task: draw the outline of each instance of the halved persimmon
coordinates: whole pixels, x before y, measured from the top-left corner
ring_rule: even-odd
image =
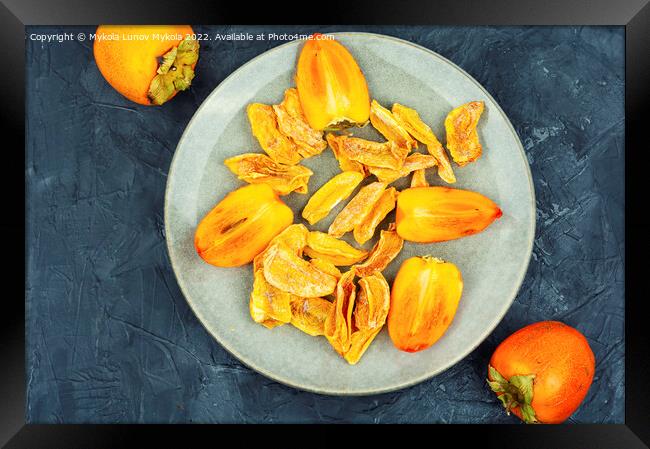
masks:
[[[208,263],[220,267],[231,267],[244,265],[252,261],[254,257],[264,250],[271,240],[293,222],[293,213],[290,208],[281,201],[276,192],[268,184],[251,184],[231,192],[208,213],[201,221],[196,230],[194,243],[198,254]]]

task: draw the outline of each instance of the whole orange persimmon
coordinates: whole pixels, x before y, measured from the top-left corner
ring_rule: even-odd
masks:
[[[193,29],[188,25],[150,25],[144,26],[100,25],[96,32],[93,49],[95,60],[102,75],[113,88],[130,100],[143,105],[162,104],[175,96],[177,92],[189,88],[194,75],[194,69],[198,59],[199,43],[194,38]]]
[[[490,361],[488,372],[488,383],[506,408],[507,413],[511,412],[527,423],[537,423],[556,424],[564,422],[579,406],[585,397],[592,382],[595,369],[595,360],[594,355],[585,337],[577,330],[563,323],[554,321],[543,321],[524,327],[507,338],[497,347]]]

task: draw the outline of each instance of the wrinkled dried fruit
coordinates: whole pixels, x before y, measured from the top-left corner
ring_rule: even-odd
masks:
[[[297,90],[294,88],[290,88],[285,91],[285,96],[283,102],[279,105],[274,105],[273,109],[276,115],[279,130],[296,144],[297,150],[304,159],[319,154],[328,146],[323,137],[323,132],[312,129],[306,119],[301,108]]]
[[[414,138],[426,145],[429,153],[436,158],[438,165],[438,173],[441,178],[449,183],[454,183],[456,180],[450,161],[442,145],[437,138],[430,127],[423,122],[416,110],[407,107],[396,103],[393,106],[392,111],[395,118]]]
[[[288,322],[291,318],[291,312],[289,306],[290,302],[300,297],[279,289],[268,283],[264,275],[264,262],[266,250],[255,257],[253,262],[254,278],[253,291],[250,298],[250,312],[253,320],[263,325],[269,329]],[[302,257],[303,250],[307,242],[308,229],[303,224],[292,224],[271,240],[269,247],[277,244],[281,244],[298,257]]]
[[[281,195],[285,195],[294,191],[300,193],[308,193],[308,180],[313,173],[310,169],[301,165],[288,165],[278,163],[266,155],[259,153],[247,153],[227,159],[223,162],[239,179],[252,184],[262,183],[270,185],[273,189]]]
[[[337,279],[333,276],[319,270],[307,261],[298,256],[282,242],[278,242],[271,245],[265,250],[263,262],[265,278],[270,284],[279,289],[301,297],[319,297],[331,294],[336,287]]]
[[[371,275],[360,278],[359,283],[360,288],[356,300],[355,309],[353,315],[353,331],[364,331],[375,330],[382,327],[387,317],[390,305],[390,290],[387,281],[380,272],[376,272]]]
[[[354,266],[355,271],[360,277],[369,276],[376,272],[380,272],[384,270],[400,252],[403,246],[403,239],[399,236],[395,230],[395,224],[391,223],[386,231],[382,230],[380,233],[380,238],[372,249],[368,257],[364,263]]]
[[[374,205],[370,212],[366,215],[362,222],[354,227],[353,235],[356,241],[361,245],[372,238],[379,223],[394,209],[396,204],[397,193],[396,188],[392,187],[385,190],[379,199]]]
[[[358,162],[365,165],[396,170],[401,169],[409,152],[406,148],[401,147],[394,142],[390,141],[386,142],[377,142],[349,136],[328,134],[327,140],[332,148],[336,147],[335,153],[349,160]]]
[[[302,331],[312,336],[324,335],[324,327],[326,318],[330,315],[334,303],[322,298],[304,298],[294,297],[290,304],[291,308],[291,324]]]
[[[336,297],[332,308],[325,322],[324,331],[325,336],[333,347],[339,354],[344,355],[350,348],[351,323],[356,293],[356,287],[354,283],[355,273],[353,269],[343,274],[343,275],[338,281],[336,288]]]
[[[451,163],[441,143],[440,142],[436,142],[427,144],[427,150],[431,155],[435,157],[438,163],[438,174],[445,182],[450,183],[456,183],[456,178],[452,168]]]
[[[302,158],[297,149],[296,144],[279,130],[275,113],[272,106],[257,103],[253,103],[247,106],[247,113],[251,126],[253,135],[256,137],[264,151],[275,161],[283,164],[296,165]]]
[[[397,233],[406,240],[423,243],[440,242],[467,236],[480,232],[503,214],[497,205],[488,198],[476,192],[444,187],[421,187],[403,190],[398,197],[396,215]]]
[[[280,290],[269,284],[266,280],[263,273],[263,259],[264,255],[261,254],[255,257],[253,264],[253,271],[254,275],[253,290],[250,296],[250,300],[249,307],[251,316],[255,322],[259,323],[270,329],[279,325],[290,322],[292,318],[291,306],[290,305],[295,296]]]
[[[344,357],[351,365],[356,364],[384,325],[390,308],[390,287],[381,273],[377,272],[369,276],[363,277],[359,280],[359,289],[356,297],[352,320],[352,331],[350,335],[350,346]]]
[[[322,39],[323,35],[315,34],[313,39],[307,40],[300,54],[297,66],[296,83],[303,111],[311,127],[317,130],[332,129],[339,129],[355,125],[363,125],[368,121],[370,105],[368,89],[365,78],[355,60],[345,47],[333,39]]]
[[[313,225],[328,215],[331,210],[354,191],[364,177],[362,174],[355,171],[346,171],[335,176],[326,183],[317,191],[312,196],[303,210],[302,214],[303,218]]]
[[[243,265],[252,261],[254,257],[262,251],[274,237],[293,222],[293,214],[290,208],[284,204],[270,186],[263,184],[251,184],[231,192],[204,217],[196,228],[194,243],[197,252],[207,263],[222,267],[230,267]]]
[[[369,252],[355,248],[346,242],[328,234],[316,231],[311,231],[307,238],[307,246],[305,249],[305,254],[314,259],[323,259],[330,262],[335,265],[342,266],[347,266],[352,265],[366,258]]]
[[[357,172],[363,175],[363,177],[367,176],[368,172],[366,168],[362,163],[355,161],[349,159],[341,154],[339,147],[341,142],[337,139],[337,135],[330,133],[326,135],[326,139],[335,157],[339,163],[340,168],[343,172],[352,171]]]
[[[411,257],[402,264],[393,283],[391,294],[391,305],[388,317],[388,332],[395,346],[402,351],[415,352],[428,348],[443,335],[453,320],[462,293],[463,283],[461,273],[454,264],[432,257]]]
[[[341,211],[334,220],[328,229],[328,233],[336,237],[340,237],[347,232],[353,230],[353,228],[363,221],[370,212],[385,190],[386,184],[381,182],[375,182],[363,187]]]
[[[262,325],[268,329],[272,329],[276,327],[280,326],[286,323],[269,318],[265,310],[259,308],[257,304],[254,301],[252,296],[249,301],[249,312],[253,320],[258,323]]]
[[[384,277],[378,272],[360,279],[358,289],[354,282],[356,276],[354,270],[350,270],[343,275],[337,286],[335,301],[329,315],[325,321],[324,334],[335,350],[350,364],[356,364],[385,323],[390,308],[390,288]]]
[[[269,242],[269,247],[277,243],[280,243],[284,245],[298,257],[302,257],[304,248],[307,244],[307,238],[309,231],[304,224],[292,224],[286,228],[273,239]]]
[[[430,142],[438,140],[430,127],[423,122],[416,110],[397,103],[394,103],[392,107],[391,111],[395,120],[413,137],[420,142],[426,144]]]
[[[382,106],[375,100],[371,101],[370,115],[370,119],[372,126],[383,135],[387,140],[395,142],[399,146],[410,150],[418,146],[417,142],[397,120],[390,111]]]
[[[309,261],[314,267],[323,272],[331,275],[338,279],[342,276],[341,271],[331,262],[327,260],[319,258],[316,258]]]
[[[406,158],[402,167],[397,170],[369,166],[368,169],[370,173],[376,176],[379,180],[388,184],[393,182],[398,179],[406,176],[413,171],[432,167],[438,164],[435,157],[418,153],[413,153]]]
[[[418,169],[413,172],[410,187],[427,187],[430,185],[427,180],[426,177],[426,173],[425,169]]]
[[[452,110],[445,119],[445,125],[447,142],[447,147],[453,159],[458,165],[463,166],[475,160],[481,155],[482,149],[478,136],[477,129],[477,125],[480,117],[484,109],[484,104],[481,100],[462,105]]]

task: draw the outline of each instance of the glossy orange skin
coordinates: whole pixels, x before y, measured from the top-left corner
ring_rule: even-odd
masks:
[[[264,250],[272,239],[293,222],[293,211],[280,200],[276,192],[266,184],[251,184],[231,192],[202,219],[195,232],[195,248],[200,257],[210,264],[221,267],[234,267],[249,263]]]
[[[387,321],[390,338],[398,349],[408,352],[416,352],[429,348],[446,332],[455,315],[463,289],[463,280],[460,272],[454,264],[429,257],[412,257],[403,262],[391,287],[391,304]]]
[[[563,423],[579,406],[585,397],[592,382],[595,369],[595,357],[585,337],[577,330],[560,322],[552,321],[543,321],[524,327],[507,338],[497,347],[489,364],[508,380],[511,376],[535,374],[532,405],[538,421],[549,424]],[[521,418],[520,408],[514,408],[512,412]]]
[[[396,211],[396,231],[405,240],[424,243],[440,242],[460,238],[481,232],[495,220],[502,216],[502,211],[493,201],[481,194],[472,191],[443,187],[434,186],[430,187],[414,187],[403,190],[398,197]]]
[[[154,77],[159,66],[158,58],[176,46],[189,34],[194,34],[193,29],[188,25],[138,25],[134,26],[112,25],[101,25],[96,29],[96,34],[109,36],[116,35],[120,38],[116,40],[110,39],[99,40],[95,39],[93,47],[94,57],[99,70],[108,83],[117,91],[131,101],[144,105],[153,105],[147,95],[151,82]],[[146,35],[150,37],[146,40],[125,40],[122,35],[135,36]],[[181,39],[172,38],[168,39],[156,38],[155,35],[181,36]]]
[[[323,35],[315,33],[310,40],[306,40],[298,60],[296,75],[296,84],[303,111],[311,127],[316,130],[323,130],[344,123],[348,126],[365,124],[368,120],[370,112],[370,101],[368,89],[365,77],[354,58],[344,46],[332,39],[323,39]]]

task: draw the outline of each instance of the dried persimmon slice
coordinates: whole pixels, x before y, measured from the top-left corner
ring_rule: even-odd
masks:
[[[380,198],[386,188],[386,184],[382,182],[374,182],[363,187],[341,211],[334,220],[328,230],[328,234],[339,237],[351,230],[365,219],[366,215],[371,211],[374,205]]]

